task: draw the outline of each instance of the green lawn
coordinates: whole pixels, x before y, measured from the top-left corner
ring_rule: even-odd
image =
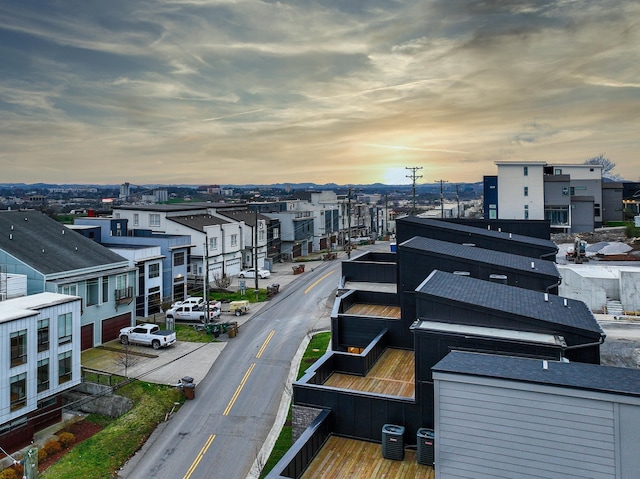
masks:
[[[291,404],[290,406],[286,422],[263,469],[259,478],[264,478],[291,447],[293,445],[291,421]],[[307,369],[325,353],[331,338],[331,332],[325,332],[314,335],[306,349],[298,369],[297,379],[301,378]]]

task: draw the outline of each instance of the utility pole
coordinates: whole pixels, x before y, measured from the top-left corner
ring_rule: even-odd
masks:
[[[351,256],[351,195],[352,189],[348,187],[348,235],[347,254],[349,260]]]
[[[422,167],[404,167],[408,170],[411,170],[411,174],[406,176],[412,180],[412,199],[413,197],[412,206],[412,214],[416,216],[416,180],[423,177],[419,174],[418,176],[417,171],[422,169]]]
[[[459,218],[460,216],[460,205],[459,190],[459,186],[460,185],[456,184],[456,193],[457,209],[457,213],[456,217]]]
[[[209,323],[210,316],[209,307],[208,288],[207,290],[208,282],[208,258],[209,254],[208,249],[208,236],[209,235],[205,234],[205,242],[204,249],[205,253],[204,262],[204,267],[203,296],[205,304],[205,326]]]
[[[447,181],[441,179],[440,182],[440,193],[441,213],[441,218],[444,218],[444,204],[443,187],[443,183]]]
[[[255,216],[254,239],[254,244],[253,251],[255,275],[255,288],[256,302],[258,299],[259,292],[258,277],[258,255],[257,251],[258,235],[258,209],[257,205],[254,205],[255,209]]]

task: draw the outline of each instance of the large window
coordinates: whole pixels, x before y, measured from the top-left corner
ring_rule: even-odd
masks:
[[[557,207],[549,207],[545,208],[545,220],[549,220],[551,225],[569,225],[569,214],[568,207],[564,206],[559,206]]]
[[[59,354],[59,378],[58,383],[62,384],[71,380],[72,378],[72,352],[70,351]]]
[[[45,351],[49,349],[50,339],[50,329],[49,318],[45,319],[39,320],[37,326],[38,352]]]
[[[152,227],[160,227],[160,214],[155,213],[151,213],[150,215],[149,213],[149,226]]]
[[[149,278],[156,278],[160,276],[160,264],[158,263],[154,263],[149,265],[149,270],[148,274]]]
[[[27,362],[27,330],[21,330],[23,331],[13,332],[10,335],[11,364],[11,367],[17,366],[23,364]]]
[[[75,284],[71,284],[73,285],[69,285],[61,286],[59,289],[59,293],[68,295],[77,296],[77,285]]]
[[[173,266],[180,266],[184,265],[185,261],[185,253],[183,252],[176,252],[173,256]]]
[[[99,279],[92,279],[87,281],[87,287],[86,302],[87,306],[91,306],[96,305],[100,303],[100,290]]]
[[[41,392],[49,389],[49,358],[41,359],[37,364],[37,392]]]
[[[12,411],[22,408],[26,405],[26,373],[22,373],[15,376],[11,377],[10,382],[10,400],[11,402],[10,407]]]
[[[58,344],[61,345],[66,344],[72,341],[72,313],[67,313],[58,316]]]

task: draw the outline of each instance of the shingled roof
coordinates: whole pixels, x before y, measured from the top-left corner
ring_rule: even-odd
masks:
[[[404,242],[398,246],[401,249],[411,249],[415,251],[422,251],[450,256],[478,263],[490,264],[511,269],[524,271],[530,274],[541,274],[560,278],[561,276],[555,263],[551,261],[539,259],[533,259],[519,255],[472,246],[449,242],[423,237],[415,237]]]
[[[458,351],[452,351],[432,368],[433,372],[451,373],[527,382],[532,383],[627,395],[640,396],[640,370],[632,368],[613,367],[585,363],[546,361],[535,359]]]
[[[219,225],[231,223],[231,221],[215,216],[207,214],[200,214],[196,215],[192,215],[169,217],[166,219],[201,232],[204,232],[205,226]]]
[[[117,267],[128,266],[128,261],[124,258],[96,242],[83,236],[51,218],[35,210],[10,210],[0,212],[0,249],[39,272],[46,275],[53,275],[59,273],[89,269],[106,266]]]
[[[484,308],[522,317],[559,324],[565,326],[595,332],[604,336],[603,331],[593,314],[588,308],[584,302],[545,293],[488,281],[481,280],[466,276],[435,270],[415,289],[417,293],[445,299],[450,302],[468,305],[470,309]]]

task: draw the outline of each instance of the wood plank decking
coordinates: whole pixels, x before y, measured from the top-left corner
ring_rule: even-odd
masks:
[[[401,311],[399,306],[357,303],[348,308],[345,314],[356,315],[391,318],[396,319],[401,319]]]
[[[352,375],[340,373],[334,373],[325,381],[324,385],[337,388],[362,391],[366,392],[413,398],[415,394],[415,384],[414,351],[394,349],[388,348],[382,355],[366,377]]]
[[[301,477],[301,479],[367,479],[376,478],[399,479],[435,479],[433,467],[417,464],[415,450],[405,449],[405,456],[403,461],[390,460],[382,457],[382,446],[378,444],[352,439],[341,438],[336,436],[330,436],[327,441]]]

